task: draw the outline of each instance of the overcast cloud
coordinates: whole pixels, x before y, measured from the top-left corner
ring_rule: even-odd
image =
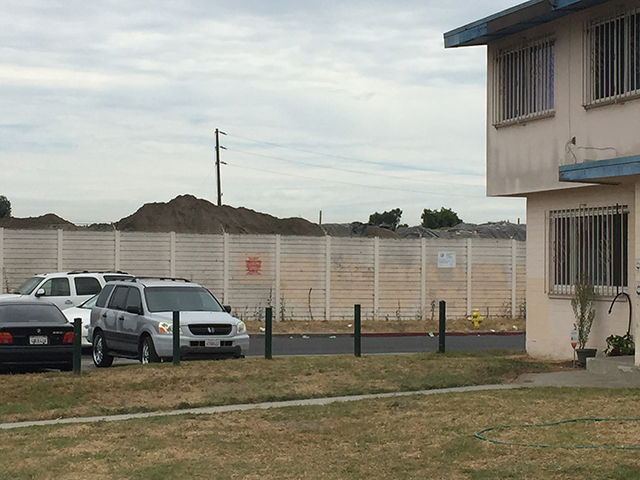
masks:
[[[423,208],[451,207],[467,222],[525,219],[523,199],[485,198],[485,47],[444,50],[442,33],[514,5],[513,0],[448,1],[418,0],[347,2],[329,1],[157,1],[115,0],[99,2],[42,0],[0,1],[0,166],[0,193],[11,199],[14,217],[36,216],[51,212],[76,223],[113,222],[136,211],[143,203],[165,201],[186,193],[216,202],[215,128],[228,133],[222,137],[222,187],[224,204],[242,206],[281,217],[300,216],[316,222],[321,209],[324,222],[366,221],[371,212],[402,208],[404,222],[418,225]]]

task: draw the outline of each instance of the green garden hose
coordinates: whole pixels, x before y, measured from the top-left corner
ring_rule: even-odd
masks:
[[[558,445],[514,442],[503,441],[490,438],[484,435],[487,432],[503,429],[516,428],[534,428],[555,426],[568,423],[583,422],[631,422],[640,421],[640,418],[574,418],[547,423],[536,424],[507,425],[490,427],[483,429],[475,433],[475,437],[487,441],[497,444],[505,445],[548,448],[583,449],[607,449],[630,450],[640,450],[640,446],[618,446],[596,445]]]

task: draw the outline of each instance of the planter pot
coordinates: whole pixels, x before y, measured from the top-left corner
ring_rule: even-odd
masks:
[[[576,353],[578,360],[578,364],[583,367],[586,366],[586,361],[587,358],[591,358],[596,356],[597,349],[593,348],[585,348],[583,349],[576,349]]]

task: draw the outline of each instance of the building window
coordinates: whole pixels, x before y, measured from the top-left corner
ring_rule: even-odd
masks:
[[[622,98],[640,94],[640,13],[637,8],[622,13],[618,13],[589,23],[585,28],[585,71],[584,102],[585,106],[598,104],[604,102],[608,103]]]
[[[496,53],[494,60],[493,124],[498,125],[513,123],[539,116],[544,116],[554,112],[554,39],[546,38],[517,48],[501,50]]]
[[[573,286],[584,275],[594,286],[599,295],[613,295],[626,290],[628,273],[628,206],[616,206],[585,208],[569,210],[550,211],[551,231],[551,294],[571,294]]]

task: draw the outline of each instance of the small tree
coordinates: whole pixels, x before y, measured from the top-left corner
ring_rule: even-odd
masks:
[[[446,227],[452,227],[457,225],[462,222],[462,221],[452,209],[442,207],[440,210],[436,210],[424,209],[421,216],[422,222],[422,226],[426,228],[432,228],[434,229]]]
[[[369,220],[369,224],[379,226],[387,226],[394,231],[398,226],[400,219],[402,215],[402,209],[397,208],[390,211],[386,211],[382,213],[377,212],[370,215]]]
[[[571,300],[571,304],[576,320],[574,327],[578,334],[578,349],[584,349],[586,345],[595,316],[595,291],[586,274],[583,274],[578,282],[574,286],[574,292]]]
[[[0,218],[11,217],[11,204],[7,197],[3,195],[0,195]]]

